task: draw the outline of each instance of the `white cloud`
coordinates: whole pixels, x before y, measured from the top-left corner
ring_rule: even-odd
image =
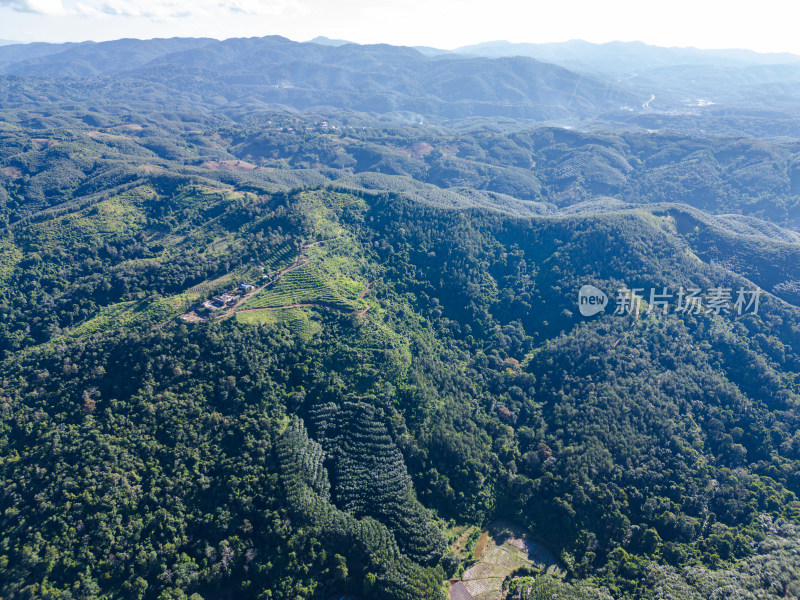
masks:
[[[188,16],[192,13],[181,2],[139,2],[128,0],[84,0],[71,7],[71,12],[78,15],[91,17],[108,16],[117,16],[162,18]]]
[[[140,17],[156,19],[167,19],[197,16],[201,17],[220,16],[231,14],[267,15],[280,16],[297,16],[305,13],[297,0],[63,0],[25,0],[0,0],[0,7],[8,7],[15,11],[55,16],[72,15],[88,17]]]
[[[275,0],[271,1],[257,0],[220,0],[217,4],[218,8],[232,12],[257,15],[296,16],[306,14],[307,10],[301,5],[290,0]]]
[[[0,0],[0,7],[8,7],[18,12],[23,12],[47,15],[62,15],[66,12],[62,4],[61,0]]]

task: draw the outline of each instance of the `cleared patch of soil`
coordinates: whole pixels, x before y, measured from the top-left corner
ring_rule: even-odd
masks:
[[[140,165],[138,168],[146,173],[155,173],[162,172],[165,170],[161,167],[156,165]]]
[[[59,145],[61,141],[51,139],[43,138],[31,138],[31,141],[36,149],[40,150],[44,148],[48,148]]]
[[[422,158],[429,153],[434,150],[434,147],[430,144],[426,142],[417,142],[413,144],[399,148],[399,151],[409,157],[418,158]]]
[[[256,165],[245,161],[237,160],[227,160],[223,161],[207,161],[199,165],[204,168],[219,170],[236,171],[252,171],[256,169]]]
[[[475,556],[479,561],[464,572],[462,580],[465,587],[474,600],[500,600],[503,596],[503,582],[513,571],[523,566],[536,566],[543,569],[557,564],[555,557],[546,547],[530,539],[528,533],[523,529],[508,521],[499,520],[492,523],[487,530],[482,533],[475,551]]]
[[[193,323],[197,323],[205,321],[205,320],[194,312],[190,312],[182,315],[180,317],[183,321]]]
[[[126,131],[137,132],[143,130],[143,126],[139,124],[123,124],[125,125],[120,125],[113,128],[122,131]]]

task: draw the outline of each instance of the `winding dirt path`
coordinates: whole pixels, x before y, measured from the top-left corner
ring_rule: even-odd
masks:
[[[369,282],[366,287],[364,291],[359,295],[359,299],[363,299],[365,296],[369,291],[373,282]]]
[[[359,299],[363,299],[370,290],[373,283],[374,283],[381,278],[368,282],[368,283],[364,291],[359,295]],[[365,315],[370,308],[369,304],[364,308],[356,313],[362,317]]]

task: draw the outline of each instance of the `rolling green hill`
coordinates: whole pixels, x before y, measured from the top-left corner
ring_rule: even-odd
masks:
[[[464,59],[384,46],[299,44],[272,37],[259,40],[165,40],[0,49],[0,204],[0,599],[102,600],[305,599],[445,600],[450,580],[464,577],[486,597],[644,600],[722,597],[774,599],[800,595],[800,308],[798,138],[765,139],[721,129],[649,132],[600,118],[575,129],[534,122],[556,108],[574,120],[619,103],[618,91],[587,78],[568,104],[563,95],[577,83],[570,72],[527,60]],[[609,298],[602,312],[583,317],[578,292],[589,284]],[[278,74],[295,87],[270,88]],[[229,68],[224,82],[208,74]]]

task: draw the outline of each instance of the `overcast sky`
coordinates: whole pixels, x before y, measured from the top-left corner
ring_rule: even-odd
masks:
[[[426,45],[449,49],[478,42],[503,39],[515,42],[548,42],[582,39],[595,42],[638,40],[662,46],[693,46],[701,48],[746,48],[768,52],[788,51],[800,54],[798,27],[800,4],[794,0],[725,1],[689,0],[514,0],[111,0],[0,0],[0,39],[19,41],[99,41],[124,37],[147,38],[181,36],[201,36],[218,38],[259,36],[276,34],[302,41],[321,35],[363,43],[381,42],[406,45]]]

